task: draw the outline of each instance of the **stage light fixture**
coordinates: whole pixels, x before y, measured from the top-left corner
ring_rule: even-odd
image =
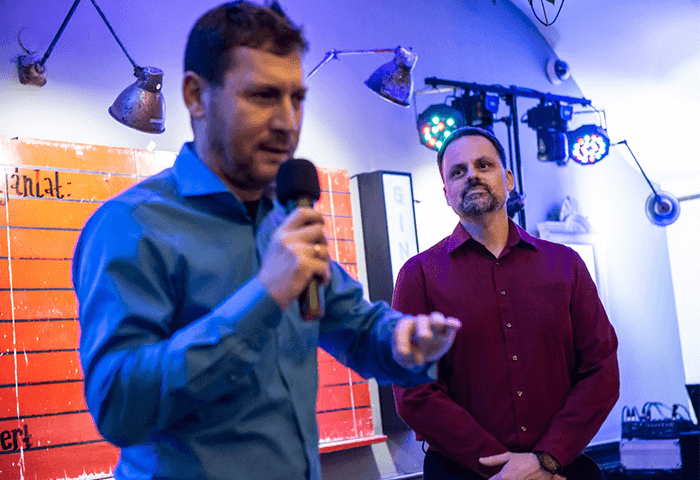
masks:
[[[117,98],[108,111],[112,117],[124,125],[146,133],[162,133],[165,129],[165,102],[162,92],[162,85],[163,71],[154,67],[141,67],[136,64],[129,54],[95,0],[91,0],[94,6],[134,68],[134,75],[138,80],[126,88]],[[46,71],[45,64],[58,40],[81,0],[75,0],[62,24],[43,57],[39,59],[27,51],[27,55],[18,56],[18,76],[21,84],[41,87],[46,84]]]
[[[567,134],[568,121],[571,120],[573,113],[573,107],[569,105],[564,105],[559,102],[549,102],[543,101],[537,106],[531,109],[527,112],[525,121],[530,128],[534,129],[537,133],[538,152],[537,157],[539,161],[554,161],[560,166],[567,163],[569,155]]]
[[[566,134],[568,138],[570,152],[569,153],[571,159],[576,162],[583,165],[589,165],[597,163],[608,155],[610,146],[610,141],[605,129],[597,125],[584,125]]]
[[[493,130],[494,116],[498,111],[500,99],[498,95],[490,92],[478,91],[457,98],[452,102],[452,106],[463,112],[465,117],[465,124],[469,126],[481,127],[489,130]]]
[[[445,140],[456,130],[466,125],[463,114],[458,110],[445,104],[439,104],[431,106],[419,115],[417,123],[421,144],[433,150],[439,150],[442,146]]]

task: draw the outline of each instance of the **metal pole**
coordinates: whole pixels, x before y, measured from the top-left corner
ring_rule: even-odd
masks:
[[[515,86],[505,87],[498,85],[484,85],[480,84],[440,79],[433,77],[424,79],[426,84],[433,87],[442,86],[449,86],[466,90],[490,92],[496,93],[500,95],[513,95],[523,97],[535,98],[543,100],[556,101],[561,101],[572,104],[590,105],[591,101],[585,98],[557,95],[541,92],[535,90]]]
[[[521,155],[519,141],[519,127],[518,125],[519,119],[517,111],[517,98],[515,94],[511,94],[508,96],[511,111],[513,127],[514,142],[516,174],[518,185],[519,194],[524,195],[524,190],[522,176],[522,172]],[[518,212],[521,226],[523,229],[527,229],[526,222],[525,210],[524,207]]]

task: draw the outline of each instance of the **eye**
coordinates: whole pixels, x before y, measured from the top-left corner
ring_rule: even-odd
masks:
[[[304,93],[300,93],[293,96],[293,100],[297,106],[301,105],[306,100],[306,96]]]
[[[279,92],[269,89],[262,90],[251,92],[251,98],[257,101],[264,103],[268,103],[276,101],[279,97]]]
[[[460,167],[459,167],[457,168],[456,168],[451,171],[450,178],[455,178],[462,175],[464,173],[464,169]]]

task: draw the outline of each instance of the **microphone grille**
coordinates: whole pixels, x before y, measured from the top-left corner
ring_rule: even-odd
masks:
[[[308,197],[317,201],[320,197],[320,185],[316,168],[313,163],[305,159],[291,159],[281,164],[277,174],[276,187],[277,200],[284,206],[290,200],[295,201],[303,197]]]

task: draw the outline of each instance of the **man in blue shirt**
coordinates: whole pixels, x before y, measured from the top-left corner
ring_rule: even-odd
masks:
[[[81,353],[87,403],[102,436],[122,449],[115,475],[116,479],[164,479],[319,480],[320,474],[315,410],[317,387],[317,347],[321,347],[363,376],[408,387],[431,380],[435,361],[449,349],[460,322],[440,315],[403,316],[382,303],[371,304],[362,299],[361,286],[328,256],[322,216],[309,208],[298,208],[288,217],[269,192],[280,164],[293,156],[298,142],[305,89],[300,60],[307,43],[276,4],[262,8],[242,1],[214,8],[199,19],[188,37],[182,93],[192,121],[195,141],[184,145],[174,165],[104,204],[87,222],[76,247],[73,269],[81,326]],[[299,315],[298,297],[315,275],[323,280],[325,315],[319,321],[305,322]]]

